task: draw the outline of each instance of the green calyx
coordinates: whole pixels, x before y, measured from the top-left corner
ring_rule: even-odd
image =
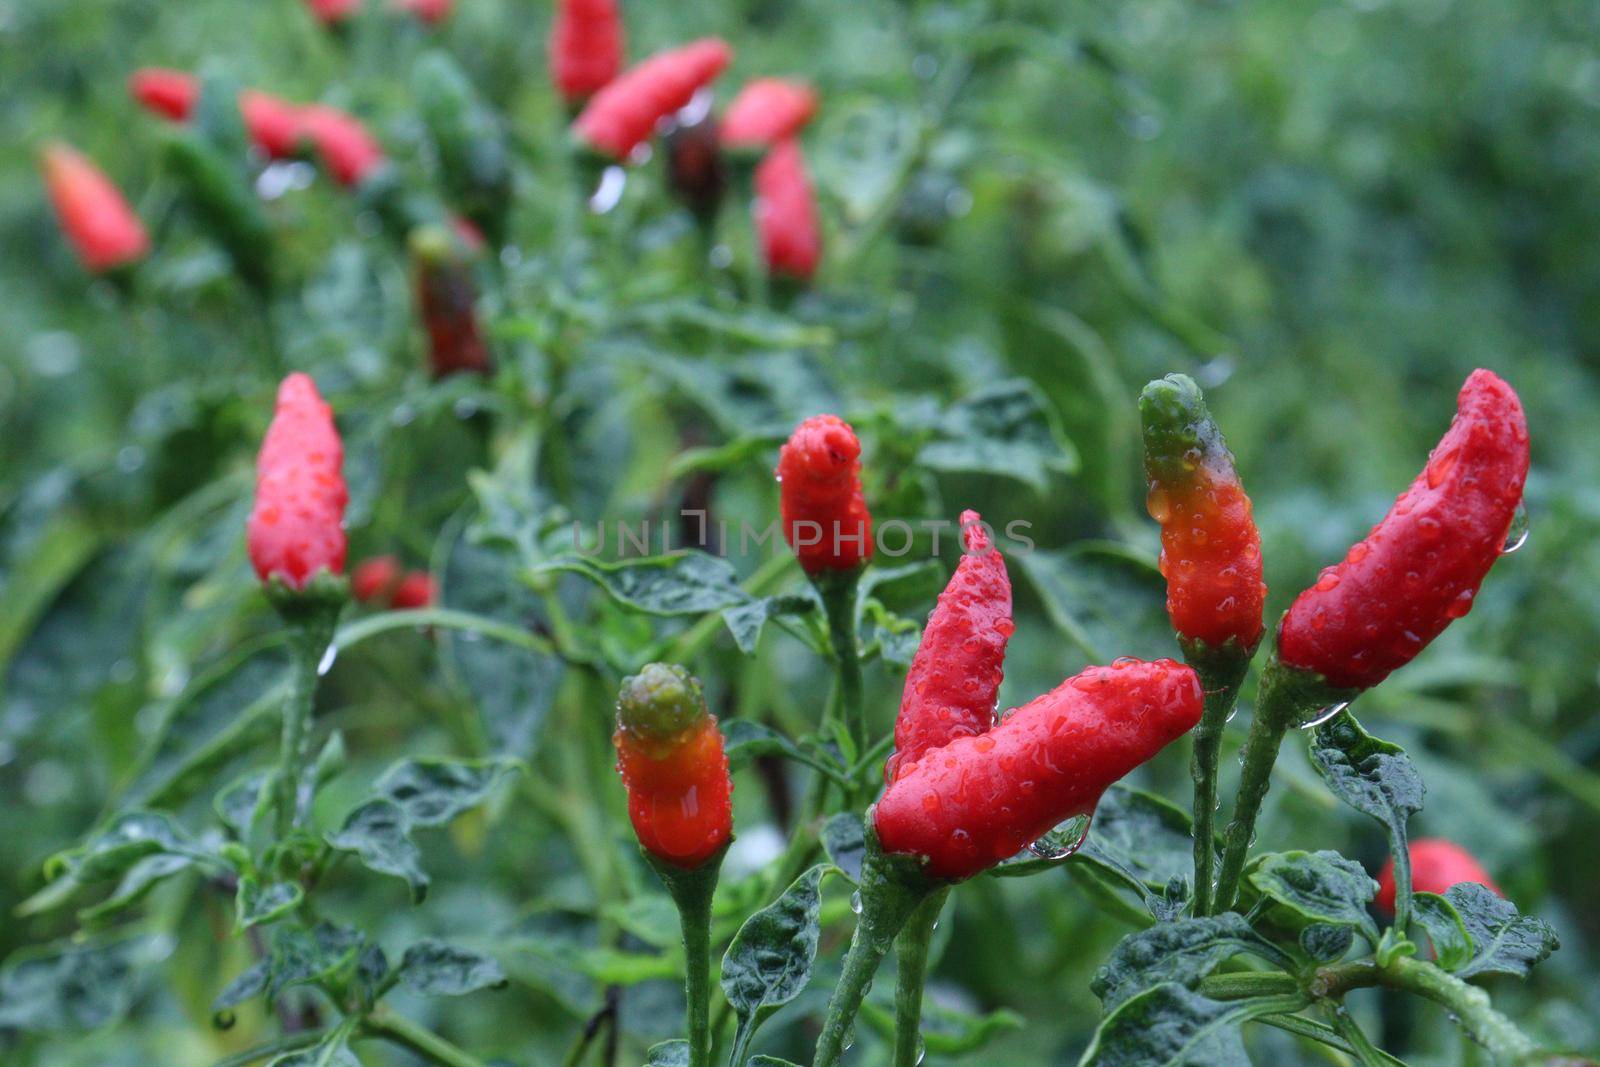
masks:
[[[674,664],[654,663],[647,665],[637,674],[624,679],[618,696],[617,717],[621,728],[651,740],[663,741],[677,738],[701,722],[709,714],[700,684],[685,668]]]
[[[1170,374],[1147,384],[1139,399],[1146,472],[1153,484],[1168,484],[1186,481],[1203,462],[1224,458],[1231,468],[1232,460],[1220,431],[1210,415],[1199,386],[1185,374]]]

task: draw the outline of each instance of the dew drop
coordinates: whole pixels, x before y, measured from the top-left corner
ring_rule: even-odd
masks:
[[[591,213],[598,215],[606,214],[613,210],[621,200],[626,184],[626,173],[622,167],[613,165],[606,168],[602,174],[597,187],[589,199],[588,206]]]
[[[1511,554],[1524,546],[1529,536],[1529,523],[1528,514],[1524,503],[1519,501],[1514,513],[1503,545],[1501,549],[1501,554]]]
[[[337,645],[330,644],[324,653],[317,667],[317,674],[320,676],[326,675],[332,668],[337,658]]]
[[[1029,844],[1026,851],[1043,860],[1054,862],[1064,860],[1080,850],[1087,838],[1093,818],[1087,814],[1074,817],[1059,825],[1047,835]]]
[[[1342,701],[1327,705],[1317,710],[1308,720],[1301,723],[1302,729],[1310,729],[1320,725],[1330,720],[1346,709],[1349,705],[1350,701]]]
[[[1157,488],[1151,490],[1147,496],[1146,502],[1147,510],[1153,520],[1161,524],[1165,524],[1171,516],[1172,511],[1170,498],[1165,490]]]
[[[850,905],[852,912],[859,916],[862,913],[863,907],[862,895],[858,889],[851,895]]]

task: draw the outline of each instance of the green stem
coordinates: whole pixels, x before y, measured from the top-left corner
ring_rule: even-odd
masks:
[[[863,684],[856,629],[857,592],[861,570],[857,568],[846,571],[823,572],[813,579],[823,602],[838,677],[840,710],[854,749],[847,762],[853,763],[868,747],[863,698]]]
[[[1236,704],[1240,685],[1248,669],[1251,654],[1225,649],[1210,655],[1204,648],[1184,646],[1185,658],[1199,673],[1206,696],[1201,720],[1194,730],[1191,770],[1194,785],[1193,830],[1194,883],[1192,912],[1196,917],[1212,914],[1215,841],[1215,814],[1218,802],[1217,781],[1220,749],[1226,724]]]
[[[426,1028],[408,1018],[380,1008],[375,1010],[364,1020],[363,1027],[367,1033],[392,1041],[444,1067],[486,1067],[485,1063],[457,1047]]]
[[[445,608],[421,609],[385,612],[356,621],[340,629],[334,642],[340,651],[373,637],[395,630],[428,627],[468,631],[545,655],[558,656],[562,654],[549,641],[525,629],[488,617]]]
[[[1338,1033],[1344,1037],[1351,1047],[1352,1052],[1362,1067],[1390,1067],[1393,1061],[1374,1046],[1348,1011],[1343,1004],[1329,1004],[1328,1010]]]
[[[1200,990],[1203,995],[1214,1000],[1232,1000],[1290,994],[1300,990],[1300,984],[1293,975],[1280,971],[1246,972],[1210,975],[1201,981]]]
[[[723,857],[727,851],[726,847],[692,870],[685,870],[660,860],[646,852],[645,857],[664,882],[678,909],[685,955],[685,988],[687,1003],[687,1026],[689,1045],[689,1067],[711,1067],[710,999],[711,995],[710,967],[712,902]]]
[[[923,1053],[920,1029],[923,999],[931,939],[949,892],[949,888],[942,888],[928,895],[912,914],[897,941],[896,1022],[893,1067],[919,1067]]]
[[[940,887],[922,876],[919,865],[903,857],[885,856],[869,826],[867,848],[860,885],[861,911],[843,967],[843,971],[831,997],[813,1059],[813,1067],[837,1067],[859,1009],[881,962],[914,912],[928,895]]]
[[[277,801],[276,824],[277,835],[280,840],[298,823],[298,794],[309,750],[310,724],[321,662],[330,645],[337,612],[319,606],[290,618],[293,671],[288,698],[284,707],[277,777]]]

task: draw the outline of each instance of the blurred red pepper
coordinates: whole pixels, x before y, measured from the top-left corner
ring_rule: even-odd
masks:
[[[815,200],[798,141],[789,139],[774,147],[759,164],[755,173],[755,214],[763,256],[770,274],[803,282],[812,279],[821,258],[821,233]]]
[[[482,331],[477,310],[478,291],[472,268],[458,242],[443,227],[424,227],[411,234],[410,243],[414,265],[418,314],[428,338],[428,354],[433,377],[440,378],[459,372],[486,374],[493,370],[493,357]]]
[[[1413,891],[1442,894],[1453,885],[1466,882],[1479,883],[1498,895],[1504,895],[1477,860],[1461,846],[1444,839],[1418,839],[1410,842],[1409,847]],[[1390,857],[1378,875],[1378,889],[1375,902],[1379,909],[1390,916],[1394,913],[1397,886],[1394,874],[1394,860]]]
[[[884,852],[927,858],[924,872],[933,878],[955,880],[970,877],[1016,854],[1069,817],[1092,814],[1104,790],[1198,723],[1202,710],[1202,687],[1193,669],[1171,660],[1148,662],[1122,658],[1109,667],[1091,667],[1006,716],[995,728],[974,736],[962,736],[902,764],[870,814]]]
[[[429,26],[444,22],[453,12],[455,0],[391,0],[394,8],[398,11],[410,14]]]
[[[696,91],[717,77],[731,60],[731,48],[721,39],[707,38],[651,57],[634,66],[596,92],[572,126],[576,136],[589,147],[622,162],[628,162],[636,148],[653,134],[658,123],[688,103]]]
[[[279,388],[275,413],[258,456],[255,503],[247,525],[248,555],[261,581],[281,580],[292,590],[303,591],[318,574],[342,574],[347,550],[343,519],[348,493],[342,472],[343,447],[329,406],[324,402],[311,378],[301,372],[287,376]]]
[[[238,107],[252,142],[270,159],[287,159],[297,155],[301,136],[298,108],[288,102],[266,93],[247,89],[238,94]],[[129,77],[129,91],[147,110],[176,122],[186,122],[191,118],[199,98],[200,88],[198,78],[186,72],[163,68],[142,68]]]
[[[128,86],[130,94],[148,110],[176,122],[188,121],[198,100],[200,91],[198,79],[186,72],[165,68],[150,68],[137,69],[129,77]]]
[[[408,571],[396,586],[390,600],[391,606],[398,610],[411,610],[424,608],[434,605],[436,598],[436,585],[432,576],[427,571]]]
[[[46,188],[54,206],[61,228],[73,245],[83,265],[91,272],[102,273],[131,264],[145,257],[150,247],[147,231],[116,185],[85,156],[64,143],[52,141],[43,148],[40,157]]]
[[[353,569],[351,576],[351,592],[356,599],[364,603],[386,602],[397,585],[401,575],[400,563],[394,555],[384,555],[365,560]]]
[[[851,427],[836,415],[824,414],[803,421],[781,449],[775,477],[780,481],[780,510],[784,535],[807,574],[850,570],[869,562],[873,552],[872,520],[863,496],[860,474],[860,443]]]
[[[728,844],[732,834],[731,783],[721,733],[706,707],[699,684],[684,668],[655,663],[623,682],[617,705],[617,729],[613,738],[618,755],[618,768],[628,794],[630,819],[643,848],[657,859],[686,870],[699,867]]]
[[[329,172],[338,183],[346,187],[356,187],[384,164],[386,157],[380,144],[360,121],[347,113],[327,105],[308,105],[299,110],[300,133],[314,144]]]
[[[1319,580],[1296,599],[1279,626],[1279,656],[1286,665],[1321,675],[1330,686],[1347,689],[1368,689],[1411,660],[1454,620],[1467,614],[1482,581],[1502,551],[1522,496],[1529,464],[1529,435],[1520,401],[1508,383],[1482,368],[1469,376],[1459,393],[1457,415],[1420,474],[1366,538],[1352,546],[1342,562],[1323,571]]]
[[[762,78],[746,84],[727,109],[721,121],[720,138],[723,145],[731,149],[766,148],[795,137],[814,115],[818,105],[816,93],[804,82],[774,78]]]
[[[961,515],[965,552],[930,616],[907,674],[895,730],[895,749],[885,766],[885,781],[892,784],[902,768],[915,763],[928,750],[939,748],[955,738],[983,734],[993,727],[1007,644],[1013,631],[1011,588],[1005,562],[976,512],[968,510]]]
[[[548,40],[548,59],[554,84],[569,106],[578,107],[615,78],[621,69],[624,55],[624,28],[615,0],[559,0]]]
[[[317,21],[330,28],[343,24],[359,12],[363,0],[306,0],[306,5]]]

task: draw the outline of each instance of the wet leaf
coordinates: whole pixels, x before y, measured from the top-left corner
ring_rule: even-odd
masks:
[[[689,1067],[690,1059],[690,1049],[687,1040],[675,1039],[654,1045],[648,1050],[645,1067]]]
[[[1265,895],[1308,921],[1354,927],[1376,940],[1377,931],[1367,912],[1367,906],[1376,894],[1376,883],[1360,865],[1331,851],[1308,852],[1296,850],[1262,856],[1249,873],[1249,882]]]
[[[747,596],[739,589],[737,574],[727,560],[697,550],[672,554],[608,562],[576,556],[561,557],[542,565],[538,570],[576,573],[592,581],[617,602],[636,611],[665,616],[708,613],[744,603]]]
[[[816,865],[797,878],[774,903],[750,915],[735,936],[722,960],[721,987],[739,1022],[734,1046],[745,1048],[752,1034],[770,1014],[799,996],[810,979],[820,936],[820,886],[822,878],[831,868],[827,865]]]
[[[426,894],[431,879],[420,865],[420,852],[410,837],[411,824],[404,810],[389,799],[379,799],[365,803],[350,813],[340,830],[327,836],[327,843],[335,849],[356,853],[369,869],[404,879],[410,887],[414,902],[420,902]]]
[[[1342,711],[1332,719],[1316,728],[1310,754],[1312,765],[1332,792],[1347,804],[1379,821],[1388,829],[1393,843],[1404,842],[1408,817],[1422,809],[1425,789],[1422,777],[1400,746],[1386,742],[1367,733],[1356,718],[1347,711]]]
[[[934,425],[935,439],[923,446],[917,458],[920,464],[935,471],[986,474],[1022,481],[1041,494],[1048,490],[1052,474],[1069,474],[1079,467],[1076,453],[1061,431],[1038,387],[1026,380],[1015,379],[984,387],[951,406]]]
[[[1475,953],[1473,938],[1461,916],[1451,902],[1443,896],[1419,891],[1413,895],[1413,917],[1425,930],[1434,950],[1436,963],[1445,970],[1454,972],[1465,966],[1472,960]]]
[[[433,996],[459,996],[484,988],[503,984],[506,979],[500,964],[494,958],[482,953],[430,939],[419,942],[409,947],[402,958],[398,971],[401,983],[416,993]]]
[[[1183,918],[1125,936],[1091,981],[1091,989],[1110,1010],[1139,994],[1162,983],[1175,982],[1190,988],[1229,958],[1244,952],[1277,960],[1279,956],[1255,934],[1244,917],[1234,912],[1211,917]]]
[[[864,820],[858,814],[846,812],[833,815],[825,824],[821,832],[821,841],[830,860],[853,882],[860,882],[862,865],[866,854],[866,832]]]
[[[61,943],[15,953],[0,968],[0,1027],[31,1031],[68,1031],[93,1029],[114,1023],[128,1011],[139,983],[140,968],[154,962],[165,951],[159,938],[137,937],[131,939],[82,943]]]
[[[1525,977],[1533,966],[1541,962],[1560,946],[1559,940],[1550,924],[1536,917],[1520,915],[1515,905],[1482,885],[1464,882],[1451,887],[1435,902],[1445,902],[1452,908],[1470,939],[1472,954],[1470,960],[1452,969],[1460,978],[1489,973],[1507,974]],[[1445,932],[1442,924],[1428,925],[1424,923],[1431,937],[1436,929]]]
[[[1176,983],[1163,983],[1126,1001],[1102,1021],[1092,1042],[1080,1061],[1081,1067],[1235,1067],[1249,1062],[1239,1031],[1240,1024],[1252,1018],[1293,1009],[1282,997],[1224,1001],[1211,1000]]]
[[[750,656],[757,651],[761,635],[767,623],[776,619],[803,616],[816,610],[817,602],[809,597],[796,595],[757,598],[723,610],[723,619],[739,650]]]
[[[299,906],[304,897],[303,887],[298,882],[280,882],[262,886],[255,877],[246,875],[239,879],[236,895],[236,926],[240,931],[255,925],[269,923],[291,912]]]
[[[445,758],[414,758],[399,762],[384,773],[375,784],[376,794],[391,801],[404,812],[410,823],[417,826],[442,826],[460,814],[484,802],[497,783],[518,769],[518,763],[509,759],[469,760]]]

